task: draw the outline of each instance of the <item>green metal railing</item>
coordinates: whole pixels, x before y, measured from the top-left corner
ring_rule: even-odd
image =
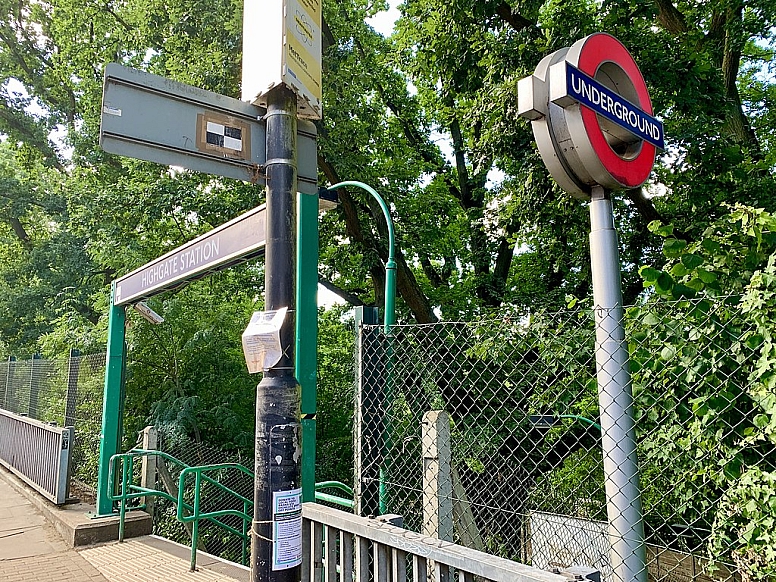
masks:
[[[241,538],[241,563],[246,564],[250,538],[247,525],[252,521],[252,501],[204,473],[232,469],[240,471],[253,478],[253,473],[243,466],[235,463],[227,463],[192,467],[161,451],[134,449],[126,453],[114,455],[111,459],[109,481],[112,485],[111,491],[116,491],[115,484],[119,474],[116,469],[118,461],[121,461],[121,482],[118,493],[110,495],[110,500],[119,502],[119,541],[123,541],[127,504],[130,500],[154,496],[161,497],[175,504],[177,508],[176,517],[180,523],[192,523],[190,568],[193,572],[196,567],[196,555],[200,520],[206,520]],[[135,459],[147,456],[157,456],[182,468],[178,482],[178,494],[176,498],[164,491],[143,487],[130,482],[134,469]],[[201,489],[203,482],[210,483],[219,490],[232,496],[243,503],[243,511],[232,509],[201,512]],[[228,515],[236,516],[242,519],[243,527],[239,530],[217,519]],[[185,501],[186,482],[189,475],[194,475],[194,484],[193,499],[191,503]],[[142,503],[137,509],[144,509]]]
[[[204,473],[208,472],[235,469],[253,478],[253,473],[241,465],[234,463],[219,464],[184,468],[179,476],[179,491],[176,518],[183,523],[192,522],[192,539],[191,570],[194,571],[196,564],[196,542],[198,538],[199,519],[206,519],[230,532],[239,536],[242,542],[241,553],[241,563],[245,564],[247,560],[250,537],[248,531],[248,525],[252,519],[252,511],[253,501],[224,486]],[[201,487],[203,480],[234,496],[243,503],[243,511],[231,509],[219,510],[204,513],[200,513]],[[186,516],[184,512],[185,507],[182,500],[186,479],[189,474],[194,474],[195,481],[193,506],[190,511],[190,515]],[[242,518],[242,530],[240,531],[216,519],[230,515]]]
[[[254,473],[238,463],[227,463],[199,466],[190,466],[162,451],[138,449],[133,449],[128,452],[114,455],[110,458],[109,475],[110,491],[119,491],[109,495],[111,502],[119,502],[119,542],[124,541],[125,521],[128,501],[149,497],[160,497],[169,501],[176,505],[176,519],[182,523],[192,523],[190,571],[196,570],[197,550],[200,520],[206,520],[241,538],[241,560],[244,565],[247,561],[248,551],[250,542],[249,525],[252,520],[253,510],[253,501],[217,481],[205,473],[229,470],[238,470],[253,479]],[[177,498],[164,491],[144,487],[132,483],[135,459],[149,456],[159,457],[182,468],[178,481],[178,491]],[[337,481],[323,481],[315,484],[315,499],[353,509],[354,505],[354,493],[352,488],[345,484]],[[219,490],[231,495],[243,504],[243,510],[227,509],[205,512],[201,512],[201,491],[203,483],[210,483]],[[186,482],[191,474],[194,479],[193,499],[191,503],[185,501]],[[218,518],[234,515],[242,520],[242,530],[233,527]],[[347,494],[349,499],[323,492],[324,489],[334,489]],[[140,504],[132,509],[144,509],[146,504]],[[120,476],[120,488],[116,486],[116,481]],[[120,460],[121,470],[116,469]]]
[[[315,499],[318,501],[323,501],[334,504],[353,509],[355,505],[354,498],[354,492],[352,488],[342,482],[334,481],[323,481],[315,484]],[[343,492],[347,494],[350,498],[345,498],[325,493],[322,490],[324,489],[335,489]]]

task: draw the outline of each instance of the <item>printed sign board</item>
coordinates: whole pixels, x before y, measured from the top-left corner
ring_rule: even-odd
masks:
[[[595,33],[545,57],[537,66],[533,75],[520,80],[518,86],[518,113],[530,120],[540,154],[551,174],[564,190],[581,199],[588,199],[593,186],[597,185],[609,190],[638,187],[646,181],[653,168],[657,149],[665,148],[662,122],[654,117],[647,87],[635,61],[623,44],[608,33]]]
[[[284,307],[278,310],[254,312],[248,325],[242,336],[242,346],[249,373],[257,373],[273,367],[282,357],[282,350],[280,336],[280,332],[289,307]]]
[[[173,288],[200,275],[217,268],[222,268],[246,259],[263,254],[266,241],[266,206],[262,205],[195,239],[116,280],[116,290],[114,304],[118,306],[133,303],[165,290]]]
[[[100,136],[100,145],[107,152],[163,164],[179,166],[195,171],[262,184],[265,179],[263,166],[266,161],[266,125],[261,119],[264,109],[245,102],[113,63],[106,66]],[[308,194],[317,194],[317,170],[316,129],[312,122],[299,120],[297,138],[298,191]]]
[[[282,83],[293,89],[298,94],[298,116],[304,118],[321,119],[322,79],[321,0],[244,0],[242,100],[261,105],[266,105],[266,93],[273,87]]]
[[[273,506],[272,510],[273,518],[273,535],[272,540],[273,548],[272,567],[273,571],[283,570],[295,567],[302,563],[302,489],[283,491],[273,491]]]

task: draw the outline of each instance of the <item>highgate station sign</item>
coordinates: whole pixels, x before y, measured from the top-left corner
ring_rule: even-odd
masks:
[[[663,124],[652,115],[652,107],[645,82],[632,56],[618,40],[606,33],[596,33],[542,59],[531,76],[520,80],[518,86],[518,113],[530,120],[539,151],[552,176],[564,190],[579,198],[589,199],[592,186],[600,185],[609,191],[637,187],[645,182],[653,167],[657,149],[664,149]]]
[[[117,306],[134,303],[161,291],[173,288],[198,276],[263,254],[266,242],[266,204],[253,209],[196,239],[191,241],[134,271],[116,280],[116,289],[114,303]]]

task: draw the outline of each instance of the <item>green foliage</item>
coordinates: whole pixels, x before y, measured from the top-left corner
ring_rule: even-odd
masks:
[[[355,348],[355,332],[352,318],[346,316],[342,308],[335,308],[325,311],[320,309],[319,314],[317,420],[316,481],[334,480],[351,484],[353,479],[353,416],[354,402],[353,367]]]
[[[604,482],[603,467],[598,451],[580,449],[569,454],[561,466],[541,476],[531,491],[530,505],[535,510],[593,520],[606,521],[606,502],[603,488],[600,484]]]
[[[776,219],[765,210],[736,205],[725,215],[705,229],[701,238],[688,244],[673,237],[673,229],[656,223],[649,228],[666,238],[663,249],[668,261],[662,269],[643,267],[639,271],[653,294],[645,305],[631,310],[629,317],[644,339],[632,352],[637,398],[645,412],[637,426],[649,435],[642,444],[648,473],[653,471],[654,490],[645,494],[646,512],[670,507],[679,508],[682,516],[715,529],[709,551],[713,559],[732,558],[752,579],[765,580],[773,573],[762,558],[775,550],[770,535],[758,533],[776,519],[776,504],[768,502],[767,484],[776,466],[776,441],[773,430],[776,422],[776,395],[773,371],[776,359],[770,334],[776,325],[776,296],[774,292],[774,262],[776,258]],[[673,301],[670,315],[660,309],[666,300]],[[699,484],[706,495],[697,495]]]
[[[137,316],[130,314],[129,345],[129,361],[127,371],[127,411],[134,425],[125,425],[125,434],[135,434],[147,423],[180,430],[195,440],[230,450],[241,450],[250,455],[253,448],[255,387],[259,378],[248,375],[241,346],[241,335],[254,308],[249,286],[237,291],[235,278],[248,273],[251,268],[241,268],[231,273],[214,276],[209,280],[192,284],[182,291],[151,303],[154,309],[165,318],[165,325],[152,326]],[[227,294],[232,298],[227,304],[222,300]]]
[[[776,575],[776,538],[774,534],[776,527],[776,471],[764,471],[756,466],[742,474],[740,478],[732,483],[723,500],[714,529],[712,553],[723,554],[733,547],[732,557],[738,567],[748,574],[748,580],[759,581],[773,580]]]

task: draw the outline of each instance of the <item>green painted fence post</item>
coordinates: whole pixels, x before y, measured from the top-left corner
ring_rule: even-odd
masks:
[[[295,375],[301,386],[302,465],[301,470],[302,498],[305,503],[315,501],[316,426],[317,356],[318,315],[317,309],[318,260],[319,256],[318,212],[319,208],[318,196],[299,193],[297,203],[297,231],[296,318]]]
[[[120,433],[123,390],[122,391],[125,351],[125,307],[114,305],[115,281],[112,286],[109,311],[108,332],[102,422],[98,471],[97,504],[97,515],[102,516],[113,514],[113,505],[110,498],[109,467],[111,457],[119,452],[121,435]]]

